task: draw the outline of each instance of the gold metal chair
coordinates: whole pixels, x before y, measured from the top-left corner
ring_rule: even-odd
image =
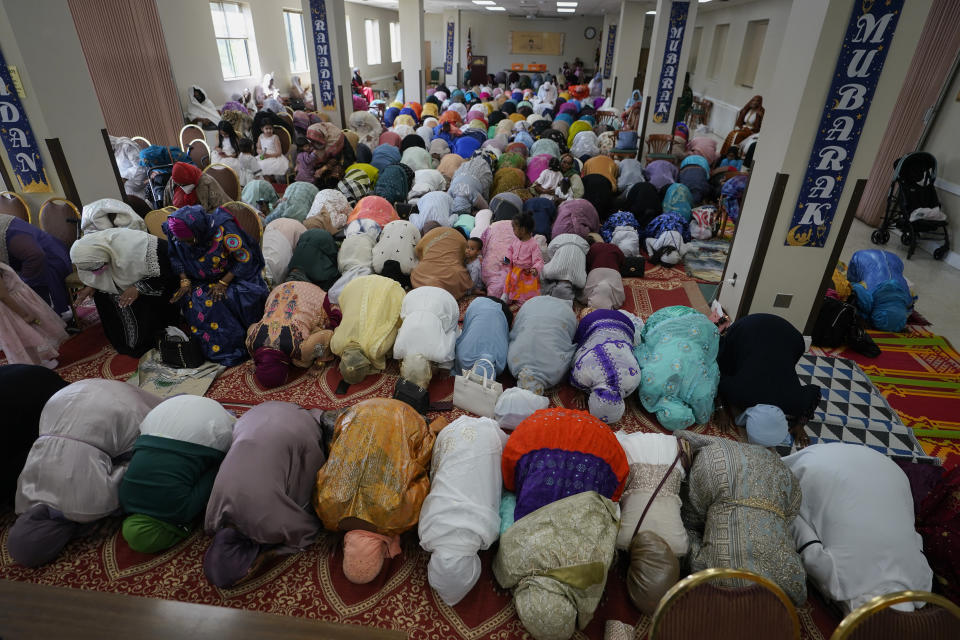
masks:
[[[210,162],[210,150],[206,142],[201,139],[195,139],[190,144],[187,150],[193,163],[202,170],[209,166]]]
[[[655,160],[667,160],[676,164],[679,157],[672,152],[672,148],[674,140],[672,135],[662,134],[649,134],[646,140],[647,151],[646,156],[648,162]]]
[[[166,239],[166,236],[161,226],[172,212],[165,209],[159,209],[148,212],[144,219],[148,232],[162,239]]]
[[[179,134],[179,138],[181,150],[186,151],[193,141],[197,140],[201,140],[205,142],[205,134],[202,128],[194,124],[187,124],[182,127]]]
[[[291,112],[284,111],[276,115],[288,123],[291,128],[294,126],[294,121]]]
[[[248,204],[240,201],[234,201],[225,204],[223,208],[230,212],[234,217],[239,225],[258,245],[261,243],[264,229],[262,218],[257,210]]]
[[[234,200],[239,199],[241,190],[238,176],[234,169],[227,165],[219,163],[214,163],[206,167],[202,172],[208,174],[215,179],[222,188],[228,197]]]
[[[686,577],[675,585],[664,595],[652,617],[649,640],[686,640],[704,638],[715,640],[737,639],[756,636],[769,640],[800,640],[800,622],[795,607],[783,590],[773,582],[752,572],[740,569],[710,568]],[[731,588],[712,585],[711,580],[741,579],[754,583],[746,587]]]
[[[279,137],[281,144],[281,151],[283,155],[289,157],[288,154],[290,150],[292,142],[291,139],[290,134],[284,127],[275,127],[275,134]]]
[[[31,213],[30,208],[26,201],[17,193],[10,191],[0,192],[0,213],[15,216],[27,222],[31,222]]]
[[[907,590],[875,597],[846,616],[831,636],[830,640],[956,640],[960,635],[960,606],[939,595],[923,591],[913,591]],[[928,603],[923,607],[912,612],[899,611],[889,608],[896,604],[917,601]]]
[[[139,146],[141,150],[151,146],[151,144],[149,140],[141,136],[135,136],[130,139],[134,142]]]

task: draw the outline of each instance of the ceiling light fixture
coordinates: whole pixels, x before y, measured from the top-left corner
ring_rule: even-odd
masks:
[[[571,7],[558,7],[557,10],[560,13],[575,13],[576,9],[577,8]]]
[[[492,0],[472,0],[474,4],[482,6],[491,5],[495,5],[495,2]]]
[[[703,4],[711,2],[713,0],[698,0],[699,5],[700,4]]]
[[[494,11],[498,11],[498,12],[507,10],[503,7],[499,6],[487,6],[485,7],[487,10]]]
[[[573,2],[557,1],[556,4],[559,7],[577,7],[578,3],[579,2]]]
[[[651,10],[646,12],[646,15],[655,15],[656,13],[656,11],[655,10]]]

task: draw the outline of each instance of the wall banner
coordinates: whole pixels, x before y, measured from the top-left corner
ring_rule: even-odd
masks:
[[[0,50],[0,136],[21,191],[28,193],[43,193],[52,191],[32,128],[20,99],[3,55]]]
[[[444,70],[445,74],[453,74],[454,43],[456,26],[454,22],[448,22],[446,28],[446,36],[445,57]]]
[[[675,87],[678,81],[677,76],[677,69],[682,47],[689,5],[687,1],[680,2],[674,1],[671,6],[667,38],[662,61],[662,65],[656,92],[652,120],[656,123],[666,123],[669,118]]]
[[[607,44],[605,55],[603,75],[603,79],[609,79],[612,71],[615,48],[615,42],[617,29],[617,25],[609,25]]]
[[[882,2],[861,0],[855,3],[844,37],[806,171],[785,243],[789,246],[824,247],[836,212],[845,181],[856,150],[905,0],[886,0]]]
[[[335,108],[335,86],[329,36],[329,28],[325,4],[325,0],[310,0],[310,15],[317,67],[319,103],[325,109],[330,110]]]

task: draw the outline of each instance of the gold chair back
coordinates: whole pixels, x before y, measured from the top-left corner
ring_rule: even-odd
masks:
[[[960,607],[944,597],[928,592],[907,590],[875,597],[846,616],[831,636],[830,640],[955,640],[960,637]],[[926,606],[912,612],[906,612],[890,609],[893,605],[907,602],[926,602]]]
[[[262,241],[263,229],[263,222],[259,213],[251,206],[243,202],[237,201],[233,201],[224,205],[224,208],[232,214],[241,228],[259,245]]]
[[[288,156],[289,151],[291,147],[291,138],[289,133],[284,127],[275,127],[275,132],[279,137],[281,144],[281,151],[284,156]]]
[[[800,640],[800,621],[795,607],[783,590],[770,580],[747,570],[720,568],[711,568],[696,573],[685,578],[672,587],[662,598],[652,618],[648,640],[687,640],[693,638],[710,638],[714,640],[738,639],[751,635],[748,631],[762,629],[764,638],[770,640]],[[746,587],[731,588],[712,585],[713,580],[741,579],[754,583]]]
[[[151,146],[151,144],[149,140],[141,136],[135,136],[130,139],[134,142],[139,146],[141,150]]]
[[[0,192],[0,213],[15,216],[27,222],[31,222],[31,214],[30,207],[20,195],[11,191]]]
[[[209,166],[210,162],[210,151],[208,146],[204,140],[200,139],[195,139],[189,145],[188,152],[193,163],[202,170]]]
[[[294,121],[292,116],[292,112],[288,113],[289,112],[285,111],[278,114],[277,115],[286,122],[292,127],[294,126]]]
[[[241,190],[238,176],[232,167],[217,162],[206,167],[203,172],[214,178],[222,188],[228,197],[234,200],[239,199]]]
[[[42,230],[59,239],[69,250],[73,243],[78,239],[81,216],[76,206],[68,200],[58,197],[53,197],[44,202],[39,211],[39,225]]]
[[[186,151],[193,141],[198,140],[203,140],[205,143],[205,134],[202,128],[194,124],[187,124],[182,127],[179,134],[179,138],[181,150]]]
[[[159,209],[148,212],[144,219],[148,232],[160,238],[166,239],[166,236],[161,226],[172,212],[165,209]]]

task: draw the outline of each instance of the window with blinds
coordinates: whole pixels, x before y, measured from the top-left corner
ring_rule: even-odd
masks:
[[[762,52],[769,20],[748,21],[735,81],[737,85],[749,88],[753,88],[758,65]]]

